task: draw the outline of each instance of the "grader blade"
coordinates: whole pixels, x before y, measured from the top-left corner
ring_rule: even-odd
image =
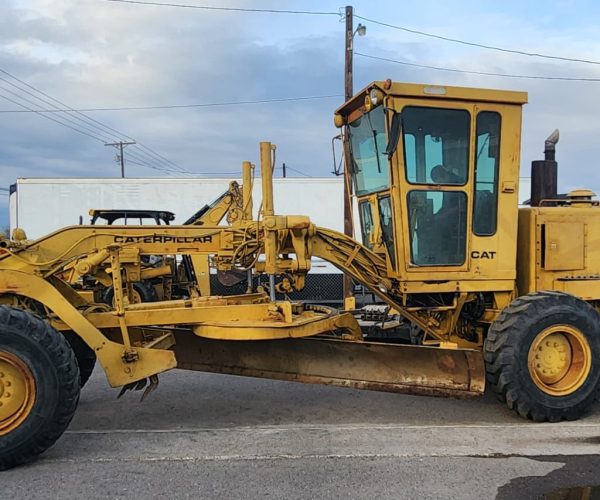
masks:
[[[256,341],[225,341],[200,338],[180,331],[176,336],[175,352],[179,368],[201,371],[311,383],[316,383],[371,390],[411,394],[465,398],[472,398],[482,395],[485,387],[485,375],[483,359],[478,351],[463,349],[453,349],[314,338]]]

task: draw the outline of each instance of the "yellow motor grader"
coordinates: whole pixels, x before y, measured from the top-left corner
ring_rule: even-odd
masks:
[[[131,283],[132,293],[127,298],[133,303],[167,300],[192,295],[210,295],[209,261],[207,254],[200,257],[182,256],[179,262],[171,257],[143,255],[138,270],[140,281]],[[59,277],[73,286],[81,296],[90,302],[113,304],[114,300],[113,282],[110,273],[110,262],[106,261],[94,267],[94,272],[85,274],[78,272],[74,260]],[[143,226],[143,221],[153,221],[155,226],[168,225],[175,219],[175,214],[169,211],[130,209],[90,209],[90,225],[104,224],[109,226],[116,225],[128,225],[137,221]],[[241,197],[238,182],[232,181],[228,189],[209,205],[205,205],[185,221],[182,225],[203,225],[207,224],[218,225],[225,216],[229,222],[232,213],[232,203],[240,203]],[[220,281],[235,280],[237,271],[224,275],[219,274]]]
[[[387,80],[372,83],[335,112],[335,122],[347,135],[363,244],[335,231],[315,226],[303,215],[277,215],[273,203],[272,179],[274,146],[261,142],[260,159],[263,200],[253,221],[253,164],[242,162],[242,188],[233,186],[226,208],[227,224],[210,223],[182,226],[72,226],[31,242],[19,237],[0,243],[0,434],[0,468],[5,469],[30,460],[53,444],[67,427],[75,411],[81,388],[96,357],[112,387],[150,391],[156,387],[159,373],[175,368],[425,395],[476,397],[483,393],[486,382],[518,414],[540,422],[579,418],[592,404],[598,391],[600,372],[600,258],[600,209],[588,190],[559,195],[556,190],[555,134],[546,140],[546,159],[533,163],[530,207],[518,208],[521,112],[526,93],[397,83]],[[313,256],[326,259],[372,292],[409,327],[412,344],[368,341],[352,313],[275,298],[303,287]],[[135,303],[133,286],[144,272],[142,256],[180,255],[195,261],[196,278],[185,299]],[[247,294],[227,296],[206,296],[200,283],[208,262],[218,270],[249,273]],[[101,273],[111,277],[114,294],[113,304],[90,303],[69,285],[74,279]],[[267,274],[269,286],[252,288],[252,275]]]

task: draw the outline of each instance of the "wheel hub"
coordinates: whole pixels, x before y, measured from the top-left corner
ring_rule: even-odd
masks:
[[[535,384],[542,390],[551,395],[560,396],[572,393],[580,387],[588,376],[591,365],[591,351],[585,336],[577,329],[568,325],[557,325],[541,332],[534,340],[529,351],[529,370]]]
[[[568,370],[571,363],[571,347],[565,335],[561,333],[554,333],[547,336],[543,341],[538,343],[535,355],[536,364],[535,368],[538,375],[543,382],[547,384],[552,384],[563,378]]]
[[[35,400],[35,384],[33,375],[27,365],[19,358],[14,354],[4,351],[0,351],[0,436],[8,433],[16,428],[27,418]]]

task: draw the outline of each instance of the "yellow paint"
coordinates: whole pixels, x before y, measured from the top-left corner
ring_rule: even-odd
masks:
[[[322,335],[337,331],[359,343],[363,338],[353,316],[323,310],[310,310],[287,301],[271,302],[264,293],[227,297],[210,296],[209,270],[262,272],[277,277],[279,291],[302,290],[314,256],[327,260],[363,284],[387,305],[422,331],[427,344],[457,347],[481,347],[487,327],[515,297],[537,290],[564,290],[590,301],[600,299],[600,226],[596,221],[600,212],[585,192],[575,193],[569,206],[518,209],[518,196],[522,106],[527,100],[526,93],[397,83],[373,82],[336,111],[336,123],[344,124],[360,118],[369,109],[385,106],[388,131],[391,126],[393,112],[402,114],[407,107],[458,109],[470,115],[466,185],[410,184],[401,133],[396,153],[391,156],[389,186],[356,199],[372,207],[373,229],[363,245],[338,232],[316,227],[304,215],[278,215],[273,204],[273,171],[276,147],[268,141],[259,144],[263,198],[258,220],[252,220],[253,165],[247,161],[242,164],[243,187],[232,181],[227,192],[199,219],[189,226],[77,226],[65,228],[35,241],[12,241],[0,258],[0,293],[7,297],[19,296],[39,301],[55,314],[50,321],[58,330],[73,330],[96,352],[112,386],[144,378],[177,366],[173,352],[138,333],[140,328],[152,327],[186,329],[191,334],[219,340],[265,340]],[[417,265],[411,261],[410,213],[407,200],[411,191],[437,191],[462,193],[466,200],[466,258],[460,265]],[[498,197],[496,232],[483,236],[473,231],[477,131],[476,116],[483,111],[500,115],[499,173],[495,184]],[[188,299],[136,304],[132,286],[134,280],[161,274],[142,265],[143,255],[190,256],[197,279]],[[115,286],[115,305],[110,311],[98,310],[66,285],[85,275]],[[383,197],[390,198],[393,250],[387,250],[381,220],[386,210],[379,205]],[[583,354],[586,345],[575,332],[553,332],[552,344],[578,346]],[[558,363],[551,366],[556,373],[579,373],[573,361],[568,369]]]
[[[563,396],[571,394],[581,387],[585,382],[591,369],[592,359],[590,346],[584,334],[576,328],[568,325],[555,325],[544,330],[536,336],[529,350],[528,357],[529,371],[533,381],[540,390],[552,396]]]
[[[0,350],[0,436],[5,435],[17,428],[27,419],[35,402],[36,392],[35,380],[31,371],[25,362],[13,353]]]

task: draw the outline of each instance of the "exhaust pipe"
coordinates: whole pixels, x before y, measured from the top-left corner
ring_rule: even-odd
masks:
[[[558,194],[557,187],[557,171],[558,165],[555,159],[556,145],[559,139],[559,130],[555,129],[545,141],[544,160],[533,160],[531,166],[531,189],[530,206],[535,207],[540,206],[543,200],[555,200]]]

